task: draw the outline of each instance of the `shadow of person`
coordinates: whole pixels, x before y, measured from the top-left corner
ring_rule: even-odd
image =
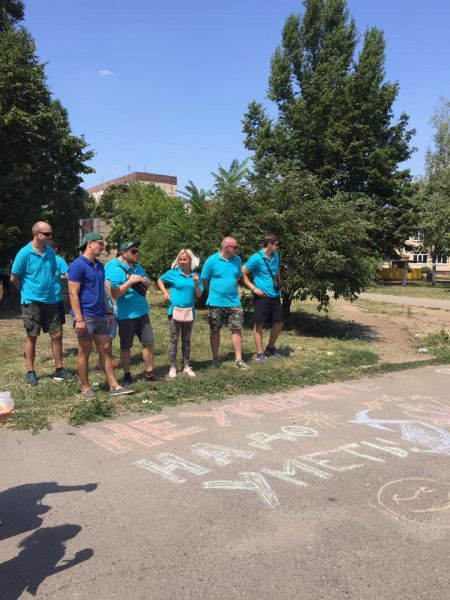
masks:
[[[49,576],[59,573],[91,558],[94,553],[92,549],[86,548],[79,551],[70,560],[64,560],[62,564],[58,565],[65,555],[66,550],[65,541],[74,538],[81,530],[81,526],[72,524],[67,524],[58,526],[39,529],[23,540],[18,547],[23,549],[18,555],[10,560],[0,564],[0,599],[5,600],[17,600],[25,590],[35,597],[41,583]]]
[[[0,532],[0,540],[38,528],[41,526],[43,520],[40,515],[47,513],[52,507],[42,503],[42,501],[46,495],[67,492],[80,491],[91,492],[97,488],[97,484],[93,483],[81,485],[60,485],[55,482],[43,482],[39,483],[27,484],[14,487],[0,492],[0,519],[1,523]]]

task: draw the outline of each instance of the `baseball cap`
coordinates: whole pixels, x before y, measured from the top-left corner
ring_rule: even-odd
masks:
[[[80,250],[83,250],[86,246],[88,242],[93,241],[99,241],[103,240],[103,238],[100,234],[92,232],[90,232],[85,235],[79,247]]]
[[[119,250],[120,253],[124,252],[130,249],[131,248],[137,248],[140,246],[140,242],[126,241],[120,245]]]

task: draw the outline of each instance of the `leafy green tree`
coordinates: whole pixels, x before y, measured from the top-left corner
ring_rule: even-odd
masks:
[[[219,198],[221,194],[232,187],[237,187],[243,185],[250,174],[249,168],[247,167],[248,159],[245,159],[241,164],[237,159],[233,159],[228,169],[227,169],[218,164],[218,173],[211,173],[215,180],[214,187],[215,196]]]
[[[243,122],[247,148],[252,151],[255,170],[254,184],[260,189],[292,172],[316,177],[320,197],[331,198],[341,192],[371,225],[368,243],[374,252],[389,256],[408,238],[411,220],[410,171],[400,169],[399,164],[411,155],[409,144],[413,131],[407,131],[408,117],[402,114],[398,122],[393,122],[393,104],[398,92],[398,84],[384,81],[385,46],[382,33],[374,27],[365,33],[360,54],[356,56],[357,34],[355,23],[348,13],[345,0],[304,0],[304,15],[291,15],[285,23],[281,44],[276,50],[272,60],[268,96],[276,105],[278,113],[276,120],[271,119],[261,104],[256,102],[250,104]]]
[[[93,171],[86,163],[94,156],[83,139],[71,133],[67,112],[58,100],[53,100],[47,86],[44,65],[40,63],[36,55],[34,41],[24,28],[12,26],[22,18],[21,3],[12,1],[0,4],[2,19],[0,31],[0,255],[4,260],[14,254],[18,247],[30,238],[32,224],[38,219],[48,219],[52,224],[57,238],[64,239],[65,250],[75,250],[78,233],[78,219],[85,215],[85,195],[81,189],[82,175]]]
[[[0,32],[5,31],[7,27],[9,27],[20,21],[24,19],[24,5],[22,0],[0,0]]]
[[[429,149],[426,155],[426,176],[419,184],[419,190],[416,197],[417,205],[417,228],[423,233],[423,249],[430,253],[432,260],[432,285],[436,284],[436,268],[438,257],[443,255],[450,256],[450,103],[448,99],[442,98],[439,107],[434,111],[431,121],[435,129],[435,133],[433,137],[433,148]]]
[[[186,232],[190,231],[187,223],[189,216],[182,200],[169,196],[160,188],[152,184],[145,184],[138,182],[134,182],[127,186],[118,186],[109,193],[114,194],[112,224],[112,229],[108,239],[108,244],[117,247],[125,240],[139,240],[141,244],[140,260],[151,278],[155,279],[163,272],[169,268],[172,261],[182,247],[187,246]]]

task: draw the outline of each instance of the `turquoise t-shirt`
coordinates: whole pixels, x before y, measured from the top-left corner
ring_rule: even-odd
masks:
[[[40,302],[48,304],[54,304],[57,302],[54,285],[54,280],[57,269],[56,255],[54,251],[50,246],[46,246],[42,255],[35,250],[30,242],[19,251],[15,258],[11,271],[12,275],[17,275],[21,277],[21,303],[26,304],[34,302]]]
[[[194,308],[195,300],[195,283],[192,276],[195,272],[185,276],[181,268],[175,268],[167,271],[160,277],[161,281],[166,285],[170,286],[170,303],[168,309],[168,316],[172,315],[174,306],[181,308]],[[199,275],[199,287],[203,292],[203,284]],[[195,308],[194,310],[194,318],[195,316]]]
[[[109,274],[114,267],[114,266],[117,262],[121,263],[118,260],[118,258],[114,258],[105,265],[105,279],[110,281]],[[108,299],[108,303],[109,307],[113,312],[114,309],[114,305],[109,295],[108,291],[106,291],[106,295]]]
[[[145,296],[143,296],[131,287],[129,287],[126,294],[116,300],[117,304],[117,318],[121,320],[137,318],[147,314],[150,308]],[[132,268],[125,263],[117,259],[110,267],[106,278],[111,282],[111,289],[118,287],[127,281],[129,275],[133,274],[148,277],[145,271],[141,265],[137,264]],[[128,273],[123,270],[124,267]]]
[[[237,256],[227,259],[223,258],[219,251],[209,257],[205,262],[201,274],[201,280],[209,280],[209,291],[206,305],[216,307],[233,307],[240,306],[240,299],[238,291],[238,281],[242,276],[242,266],[241,259]]]
[[[69,268],[65,260],[60,256],[56,254],[56,260],[57,268],[55,277],[54,282],[54,286],[56,298],[58,302],[63,301],[61,276],[66,274],[68,272]]]
[[[245,267],[253,274],[253,282],[255,286],[264,292],[266,296],[275,298],[280,296],[280,291],[275,290],[272,276],[268,273],[270,268],[273,277],[276,277],[279,270],[279,254],[275,252],[270,258],[265,255],[262,248],[260,251],[255,253],[249,258],[245,264]],[[267,264],[263,259],[266,258]]]

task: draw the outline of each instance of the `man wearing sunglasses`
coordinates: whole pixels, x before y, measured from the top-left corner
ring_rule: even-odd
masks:
[[[36,343],[41,330],[50,335],[55,367],[53,377],[56,381],[73,380],[73,376],[64,369],[62,359],[62,330],[54,284],[54,278],[57,271],[57,265],[55,252],[48,244],[52,236],[52,228],[48,222],[40,221],[33,225],[32,230],[33,240],[20,250],[14,260],[11,279],[14,284],[20,285],[21,294],[22,317],[27,337],[25,342],[24,355],[27,365],[26,384],[33,386],[37,385],[37,377],[34,366],[35,361]]]
[[[254,337],[257,354],[257,360],[260,364],[264,364],[268,358],[281,356],[275,346],[283,325],[283,316],[280,298],[280,262],[278,250],[279,246],[279,240],[274,234],[267,234],[263,240],[263,247],[249,258],[243,267],[244,283],[252,292],[254,296]],[[269,339],[265,350],[263,350],[263,329],[265,324],[270,324],[271,328]],[[253,283],[249,278],[250,273],[253,278]]]
[[[220,367],[219,349],[220,343],[220,329],[226,323],[231,331],[232,342],[235,354],[235,366],[242,370],[249,370],[248,365],[242,360],[242,343],[243,309],[241,305],[238,289],[238,282],[243,277],[241,260],[237,255],[238,245],[235,239],[231,237],[225,237],[221,243],[220,251],[212,255],[205,261],[201,275],[205,289],[208,293],[207,304],[209,309],[210,340],[213,357],[213,366]]]
[[[134,391],[119,385],[114,375],[111,353],[110,335],[113,313],[109,308],[105,287],[105,272],[104,267],[99,258],[105,248],[102,235],[92,232],[85,236],[79,248],[82,253],[70,266],[68,275],[69,283],[69,292],[75,331],[78,337],[79,350],[77,360],[77,368],[81,383],[81,395],[86,400],[92,400],[95,396],[88,378],[89,358],[94,341],[99,354],[100,361],[110,388],[110,396],[116,396],[130,394]]]
[[[124,241],[119,248],[120,256],[112,261],[107,270],[107,278],[110,283],[111,295],[116,301],[116,307],[120,341],[121,357],[121,363],[124,373],[123,383],[127,384],[132,382],[131,369],[131,351],[135,336],[137,336],[142,346],[142,356],[144,364],[146,382],[155,382],[160,380],[153,371],[153,333],[151,323],[148,315],[150,308],[146,298],[146,292],[151,283],[144,269],[139,263],[139,251],[140,241]]]

